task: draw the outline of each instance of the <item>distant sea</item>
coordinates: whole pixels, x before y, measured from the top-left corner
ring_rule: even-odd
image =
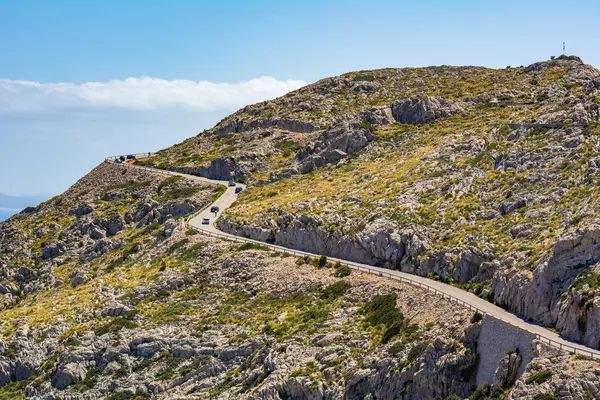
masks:
[[[19,212],[21,210],[15,209],[0,208],[0,221],[3,221],[13,215]]]

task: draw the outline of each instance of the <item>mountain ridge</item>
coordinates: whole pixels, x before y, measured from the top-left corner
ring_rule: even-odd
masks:
[[[217,223],[224,231],[290,247],[398,269],[451,282],[482,295],[525,318],[556,328],[572,339],[597,348],[600,340],[596,333],[595,285],[583,296],[589,307],[583,310],[575,306],[580,281],[595,274],[598,255],[593,248],[562,248],[573,241],[596,242],[595,217],[599,204],[586,200],[594,197],[599,163],[597,136],[600,131],[600,71],[573,56],[563,56],[521,67],[494,70],[481,67],[427,67],[352,72],[321,80],[279,98],[246,107],[225,118],[213,128],[157,154],[141,164],[220,179],[234,178],[251,185]],[[548,278],[558,274],[557,283]],[[550,205],[562,209],[555,213]]]
[[[353,72],[320,81],[278,99],[245,107],[201,134],[135,163],[204,176],[248,182],[236,201],[216,222],[225,231],[292,248],[305,248],[324,257],[296,257],[255,244],[231,242],[207,236],[185,226],[182,220],[213,203],[223,190],[196,180],[104,162],[63,193],[0,224],[0,398],[142,399],[151,398],[288,398],[311,399],[348,398],[450,399],[591,398],[600,397],[596,361],[548,348],[534,338],[522,342],[501,337],[510,349],[497,364],[486,362],[486,384],[476,386],[476,372],[486,350],[485,318],[418,287],[348,270],[326,258],[333,254],[448,282],[528,318],[557,328],[565,337],[595,345],[598,319],[598,269],[600,234],[596,222],[600,160],[598,91],[600,72],[576,59],[562,57],[529,66],[496,70],[472,67],[432,67]],[[560,124],[552,127],[510,127],[512,122]]]
[[[6,195],[0,192],[0,208],[3,208],[15,210],[21,210],[29,206],[34,206],[48,199],[50,196],[41,195],[25,196],[16,196]]]

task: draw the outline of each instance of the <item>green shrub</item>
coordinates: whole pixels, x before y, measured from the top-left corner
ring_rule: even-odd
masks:
[[[367,73],[358,73],[354,78],[355,81],[365,81],[370,82],[375,80],[375,76],[373,74]]]
[[[591,361],[592,359],[591,357],[581,354],[576,354],[574,357],[575,360],[586,361]]]
[[[362,121],[360,125],[360,127],[365,129],[369,131],[369,132],[373,134],[376,130],[375,128],[370,122],[366,121]]]
[[[193,236],[199,234],[199,231],[193,228],[189,228],[185,233],[186,236]]]
[[[87,389],[92,388],[97,384],[99,376],[102,374],[102,369],[98,368],[93,368],[87,371],[85,378],[83,382],[83,384]]]
[[[480,384],[475,391],[469,398],[471,400],[497,400],[504,399],[505,395],[504,391],[500,388],[495,387],[491,387],[487,384]]]
[[[409,351],[407,358],[409,361],[413,362],[421,356],[425,351],[429,345],[429,341],[422,341],[424,342],[419,342],[412,346],[410,350]]]
[[[166,252],[167,255],[175,253],[178,250],[182,248],[188,243],[189,243],[189,239],[186,238],[179,241],[170,246],[168,250]]]
[[[530,384],[533,383],[537,384],[541,384],[551,379],[553,374],[552,371],[548,370],[542,370],[538,372],[533,374],[526,379],[526,384]]]
[[[345,294],[345,293],[352,285],[347,282],[342,280],[329,285],[322,290],[320,297],[323,299],[332,301],[340,297]]]
[[[475,323],[481,321],[483,318],[483,314],[478,311],[476,311],[472,316],[470,321],[471,323]]]
[[[128,191],[136,191],[143,188],[150,186],[153,182],[151,180],[141,181],[135,181],[131,180],[116,186],[109,187],[112,189],[117,188],[124,189]]]
[[[180,303],[172,302],[164,305],[161,309],[150,318],[149,322],[156,324],[162,324],[175,322],[180,320],[180,316],[186,312],[190,308],[187,303]]]
[[[376,295],[361,308],[361,312],[365,317],[365,322],[372,326],[383,326],[385,329],[381,339],[382,344],[389,342],[392,338],[401,333],[408,327],[403,315],[396,307],[396,297],[393,295]]]
[[[327,256],[323,255],[319,257],[318,264],[319,267],[323,267],[327,266],[328,261],[327,260]]]
[[[388,348],[388,353],[394,356],[398,356],[406,347],[406,345],[400,340],[399,340],[395,342]]]
[[[180,255],[179,256],[182,260],[187,261],[192,261],[198,257],[198,254],[199,250],[205,248],[208,244],[208,242],[198,242],[182,251]]]
[[[30,381],[22,381],[18,382],[12,382],[1,388],[0,389],[0,400],[25,400],[26,398],[23,390],[25,386]]]
[[[571,285],[571,289],[575,291],[581,291],[586,285],[592,290],[600,288],[600,273],[588,270],[583,270],[577,277],[573,284]]]
[[[348,265],[342,264],[338,261],[334,267],[334,276],[337,277],[342,278],[351,275],[352,271],[352,270]]]
[[[238,247],[238,251],[256,250],[261,251],[270,251],[270,249],[268,246],[250,242],[247,242]]]
[[[169,186],[183,179],[185,179],[181,176],[177,175],[175,176],[171,176],[160,182],[156,190],[160,193],[163,188],[167,186]]]
[[[124,328],[128,329],[132,329],[138,326],[136,323],[128,319],[121,317],[117,317],[112,319],[108,322],[95,328],[95,332],[97,336],[101,336],[107,333],[112,333],[117,332]]]
[[[180,358],[175,357],[168,355],[166,360],[166,364],[163,369],[159,371],[156,375],[156,379],[163,381],[167,381],[174,377],[177,368],[184,360]]]
[[[289,157],[296,154],[300,149],[300,146],[295,142],[292,140],[286,139],[277,142],[274,144],[276,148],[282,151],[284,157]]]
[[[146,393],[140,391],[136,391],[132,397],[126,394],[122,391],[118,391],[111,394],[104,399],[107,400],[138,400],[149,399],[150,395]]]
[[[200,191],[200,187],[183,187],[166,191],[163,196],[166,199],[171,200],[191,197],[196,194]]]

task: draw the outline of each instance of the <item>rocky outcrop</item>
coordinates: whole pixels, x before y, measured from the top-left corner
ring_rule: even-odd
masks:
[[[60,243],[54,243],[48,244],[44,246],[42,254],[42,258],[43,260],[47,260],[58,257],[59,256],[65,253],[66,247],[64,243],[58,242]]]
[[[273,119],[254,119],[249,121],[237,120],[229,120],[225,123],[224,121],[220,122],[213,130],[213,134],[232,134],[239,133],[256,129],[271,128],[277,128],[292,132],[312,132],[319,128],[311,122],[302,120],[285,118],[275,118]]]
[[[519,351],[513,351],[515,352],[508,353],[500,362],[494,376],[494,380],[493,385],[501,388],[505,389],[513,385],[518,377],[520,366],[521,368],[522,358],[518,352]]]
[[[507,400],[534,399],[600,399],[600,371],[597,367],[597,363],[590,360],[575,360],[569,355],[554,355],[550,357],[541,356],[533,359],[528,365],[524,374],[516,382],[513,388],[506,397]]]
[[[69,211],[69,215],[79,217],[90,214],[93,210],[91,206],[87,204],[81,204],[71,208]]]
[[[222,157],[212,160],[208,166],[186,167],[169,167],[169,170],[186,174],[204,177],[211,179],[228,180],[234,178],[238,180],[242,179],[244,175],[243,171],[239,170],[239,165],[233,157]]]
[[[576,294],[567,295],[569,287],[583,270],[597,264],[600,260],[600,230],[596,227],[591,227],[576,231],[556,242],[552,250],[552,254],[534,270],[532,279],[524,271],[510,270],[495,275],[492,284],[495,302],[524,317],[551,326],[556,326],[569,338],[575,340],[582,340],[586,344],[596,348],[599,344],[598,339],[595,333],[591,333],[587,336],[581,332],[587,325],[598,326],[600,320],[596,319],[597,312],[594,308],[594,303],[590,303],[589,309],[585,310],[581,309],[582,304]]]
[[[355,153],[363,149],[374,139],[371,131],[367,128],[344,121],[323,132],[316,141],[299,152],[296,158],[299,163],[298,170],[303,174],[309,173],[315,169],[339,160],[345,157],[346,155]]]
[[[355,236],[346,236],[339,232],[329,232],[322,228],[323,222],[312,217],[304,216],[294,216],[281,212],[277,219],[277,223],[271,220],[271,227],[263,228],[251,225],[239,225],[221,217],[217,222],[220,229],[226,232],[288,247],[311,252],[363,263],[393,267],[398,267],[416,262],[417,256],[426,250],[429,244],[410,229],[398,230],[396,226],[388,221],[383,219],[375,221]]]
[[[424,95],[419,95],[392,104],[392,114],[394,119],[400,123],[411,124],[422,124],[429,123],[437,119],[446,117],[465,111],[459,104],[444,98],[440,98]]]

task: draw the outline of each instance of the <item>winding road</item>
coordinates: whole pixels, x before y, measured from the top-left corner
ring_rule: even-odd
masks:
[[[495,318],[537,336],[538,340],[558,349],[600,360],[600,351],[562,338],[558,334],[539,325],[528,322],[501,308],[494,304],[480,298],[474,294],[444,283],[415,275],[397,271],[330,257],[328,260],[345,264],[356,270],[374,274],[407,283],[424,288],[440,296],[470,309]],[[171,175],[179,175],[196,181],[213,184],[225,185],[228,189],[214,203],[188,219],[188,225],[210,236],[216,236],[235,241],[260,244],[281,252],[285,252],[298,256],[307,255],[313,257],[319,257],[321,255],[262,242],[222,232],[214,225],[218,216],[210,212],[211,206],[219,206],[219,215],[234,203],[238,196],[235,192],[235,187],[229,187],[227,181],[209,179],[181,173],[127,164],[116,164],[129,167],[147,170],[157,173]],[[202,224],[202,218],[209,218],[209,224]],[[106,161],[111,162],[115,157],[109,157]],[[245,185],[236,184],[246,190]]]

